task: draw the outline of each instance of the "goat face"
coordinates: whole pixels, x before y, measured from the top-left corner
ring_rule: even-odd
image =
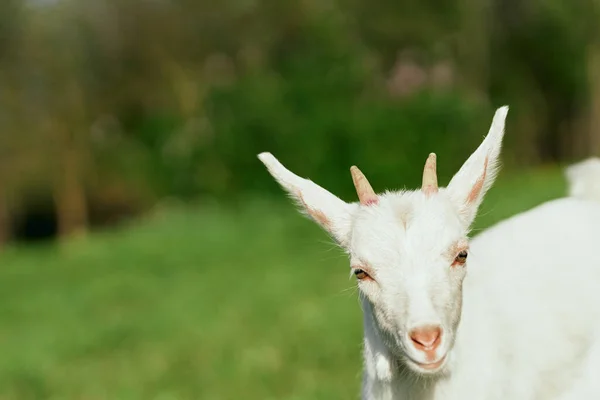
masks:
[[[377,205],[359,208],[355,213],[348,246],[351,268],[356,276],[361,295],[367,300],[376,324],[388,343],[388,347],[410,367],[420,373],[435,373],[443,368],[447,353],[451,349],[460,318],[462,299],[462,283],[466,273],[468,250],[467,232],[454,204],[443,189],[435,195],[428,197],[421,192],[391,193],[381,196]]]

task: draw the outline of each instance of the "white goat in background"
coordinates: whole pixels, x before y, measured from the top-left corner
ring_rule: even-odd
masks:
[[[594,157],[570,166],[564,171],[569,184],[569,195],[578,198],[600,201],[600,159]]]
[[[445,188],[438,188],[435,155],[431,154],[426,162],[421,190],[376,194],[362,173],[354,166],[351,171],[360,202],[348,204],[314,183],[290,172],[268,152],[258,155],[273,176],[312,218],[328,232],[349,255],[350,265],[357,279],[364,313],[364,372],[362,399],[486,400],[491,399],[515,400],[546,399],[566,400],[600,399],[600,204],[586,199],[595,198],[599,192],[584,188],[600,180],[600,173],[588,167],[571,169],[567,174],[577,196],[551,201],[502,222],[469,240],[468,233],[485,193],[493,183],[496,173],[508,107],[497,109],[488,135]]]

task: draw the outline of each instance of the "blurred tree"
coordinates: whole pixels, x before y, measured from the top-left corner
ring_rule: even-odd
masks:
[[[89,140],[87,135],[90,124],[94,95],[86,81],[88,71],[83,58],[82,45],[77,24],[65,24],[63,19],[75,19],[75,10],[68,2],[57,8],[44,8],[31,12],[27,41],[24,50],[26,57],[28,75],[24,77],[30,83],[35,94],[35,127],[38,133],[37,142],[32,146],[40,146],[46,150],[48,162],[45,167],[49,173],[48,178],[52,183],[57,213],[58,229],[60,237],[68,237],[85,233],[87,226],[87,208],[84,181],[90,158]]]
[[[10,203],[14,202],[15,182],[16,175],[19,171],[14,159],[19,152],[21,135],[18,116],[19,112],[19,94],[18,81],[14,80],[17,69],[18,52],[23,26],[23,3],[19,0],[7,0],[0,3],[0,150],[0,249],[10,237],[13,212]]]
[[[600,1],[596,0],[592,2],[592,8],[586,21],[589,27],[589,37],[587,51],[587,78],[589,82],[589,89],[590,97],[589,106],[587,110],[587,115],[589,122],[587,126],[586,155],[591,154],[600,156],[600,27],[597,22],[600,20]]]
[[[460,63],[461,76],[466,89],[474,96],[481,97],[485,100],[489,92],[489,75],[490,73],[489,56],[491,40],[492,0],[458,0],[459,15],[458,20],[457,51],[457,57]]]

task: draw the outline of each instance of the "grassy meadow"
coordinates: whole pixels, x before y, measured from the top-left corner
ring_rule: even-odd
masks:
[[[353,280],[349,278],[347,260],[320,229],[298,214],[282,193],[279,199],[250,200],[241,207],[211,205],[170,209],[115,230],[102,232],[64,246],[44,245],[8,248],[0,260],[0,400],[58,399],[107,400],[243,399],[248,400],[329,400],[358,398],[361,369],[361,317]],[[476,224],[479,229],[548,199],[562,196],[565,189],[561,170],[551,168],[527,172],[502,172],[498,183],[490,192]]]

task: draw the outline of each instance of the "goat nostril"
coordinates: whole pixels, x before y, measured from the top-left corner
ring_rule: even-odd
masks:
[[[420,350],[432,350],[436,349],[440,342],[442,332],[440,327],[436,326],[427,326],[418,328],[412,330],[409,335],[415,347]]]

